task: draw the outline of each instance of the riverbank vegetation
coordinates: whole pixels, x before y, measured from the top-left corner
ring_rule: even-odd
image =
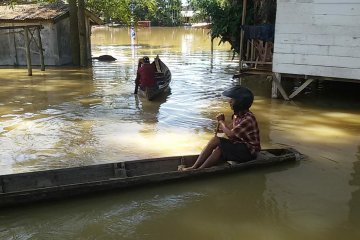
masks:
[[[86,8],[103,18],[105,23],[114,23],[122,25],[130,25],[143,20],[150,21],[152,26],[178,26],[183,25],[184,20],[181,15],[182,5],[182,0],[109,0],[105,1],[101,0],[69,0],[68,3],[75,8],[78,6],[86,4]],[[192,22],[207,22],[211,23],[210,30],[211,37],[221,39],[219,44],[227,42],[230,44],[233,51],[239,53],[240,45],[240,33],[243,8],[243,0],[188,0],[187,3],[191,8],[194,13]],[[246,24],[254,24],[275,23],[276,0],[248,0],[246,10]],[[2,2],[9,4],[28,3],[30,1],[22,1],[10,0]],[[31,2],[55,2],[58,0],[39,0]]]
[[[241,23],[243,8],[243,0],[191,0],[190,3],[194,10],[198,11],[197,18],[202,19],[211,23],[211,37],[221,39],[219,43],[229,42],[233,51],[239,53],[240,43],[240,37]],[[246,24],[254,24],[275,23],[276,0],[248,0],[246,10]]]
[[[101,0],[88,0],[87,5],[88,9],[103,17],[106,22],[112,22],[129,25],[134,22],[145,20],[151,21],[152,26],[176,26],[181,25],[181,0],[109,0],[105,1]]]

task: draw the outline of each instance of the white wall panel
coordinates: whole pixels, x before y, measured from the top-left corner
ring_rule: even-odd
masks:
[[[278,23],[276,26],[275,32],[278,34],[284,33],[285,34],[291,34],[295,33],[302,34],[314,34],[314,35],[318,34],[331,33],[335,33],[338,35],[346,35],[350,34],[355,35],[360,35],[360,22],[358,25],[354,26],[349,26],[343,27],[345,26],[325,25],[303,24]]]
[[[338,4],[314,4],[313,7],[313,14],[335,15],[354,16],[358,16],[360,11],[360,5],[358,4],[340,4],[336,3]]]
[[[360,0],[277,0],[277,11],[275,31],[275,40],[273,62],[273,72],[307,75],[314,75],[338,78],[350,78],[360,80]]]
[[[338,5],[343,4],[347,4],[360,3],[360,1],[358,0],[310,0],[310,2],[324,4],[340,4]],[[300,0],[294,0],[297,2],[302,1]]]
[[[273,72],[277,72],[282,73],[295,74],[313,76],[320,76],[334,78],[342,78],[346,79],[357,80],[359,75],[360,75],[360,69],[339,68],[337,67],[327,67],[323,66],[321,67],[317,66],[303,65],[287,64],[283,64],[275,63],[274,68],[278,70]]]
[[[292,53],[301,54],[308,54],[325,55],[329,55],[329,50],[330,46],[309,45],[303,45],[285,44],[278,44],[276,50],[277,53],[289,53],[294,54]],[[334,52],[335,53],[336,53],[335,49]]]
[[[348,56],[356,58],[359,58],[360,56],[360,49],[359,47],[339,46],[330,46],[329,49],[329,55],[334,56]],[[360,59],[355,59],[358,61],[360,61]]]
[[[288,54],[290,53],[283,54],[279,54],[281,53],[274,55],[274,61],[275,59],[277,63],[291,63],[305,65],[322,66],[331,67],[354,68],[359,68],[360,70],[360,61],[357,60],[357,58],[351,57],[344,57],[336,56],[338,57],[323,55],[325,56],[314,55],[308,54],[310,55],[300,54]]]
[[[350,26],[359,26],[360,18],[360,16],[356,16],[336,15],[315,15],[315,14],[312,16],[313,24],[317,25],[321,25],[326,26],[326,25],[343,26],[345,27]]]
[[[327,4],[343,4],[360,3],[360,1],[358,0],[277,0],[278,5],[280,3],[310,3]]]

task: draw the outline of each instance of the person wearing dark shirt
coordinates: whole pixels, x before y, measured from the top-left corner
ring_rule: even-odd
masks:
[[[140,86],[140,89],[145,90],[145,88],[155,86],[156,82],[155,81],[155,68],[153,64],[150,64],[149,58],[146,56],[139,60],[139,68],[138,66],[136,81],[135,79],[136,84]]]
[[[200,169],[213,166],[222,161],[227,161],[246,162],[254,159],[257,157],[257,153],[261,150],[259,128],[254,114],[249,109],[253,102],[254,97],[252,92],[248,88],[240,86],[235,86],[223,92],[223,95],[230,98],[229,103],[233,111],[232,122],[227,126],[225,122],[225,116],[221,113],[216,116],[219,125],[219,130],[225,134],[227,138],[215,136],[210,140],[197,159],[193,166],[188,167],[180,166],[178,170],[183,171],[196,169]]]

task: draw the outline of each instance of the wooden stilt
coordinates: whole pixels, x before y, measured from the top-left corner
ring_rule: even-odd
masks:
[[[250,57],[250,61],[254,61],[254,39],[251,39],[251,50]],[[253,64],[252,65],[253,67]]]
[[[32,76],[32,70],[31,61],[30,50],[29,37],[28,35],[29,31],[28,27],[25,26],[24,28],[25,42],[26,56],[28,72],[28,76]]]
[[[41,26],[37,27],[37,34],[38,38],[39,44],[38,48],[39,46],[40,57],[41,71],[45,71],[44,58],[42,44],[41,36],[40,31],[40,27]]]
[[[279,97],[279,93],[275,83],[275,81],[273,81],[273,77],[274,78],[271,74],[271,76],[269,76],[268,75],[267,80],[270,80],[272,83],[272,90],[271,97],[275,99]]]
[[[240,37],[240,41],[239,58],[239,63],[240,67],[239,65],[240,72],[241,74],[242,68],[242,55],[243,49],[242,51],[243,46],[244,36],[244,32],[243,28],[241,28]],[[245,23],[246,9],[247,1],[248,0],[243,0],[242,13],[242,27]]]
[[[250,56],[250,43],[251,42],[247,41],[246,52],[246,60],[249,60]]]
[[[213,40],[214,40],[211,36],[211,57],[213,54]]]
[[[280,92],[282,96],[285,100],[289,100],[289,98],[286,93],[281,84],[281,74],[279,73],[274,73],[272,77],[273,83],[273,98],[274,96],[274,88],[277,88]],[[277,94],[276,95],[277,97]]]
[[[263,56],[261,61],[266,62],[267,50],[268,46],[268,42],[265,42],[265,44]]]
[[[16,38],[15,34],[15,30],[13,27],[12,31],[13,37],[14,48],[15,56],[15,62],[16,64],[14,65],[18,66],[19,64],[19,62],[17,50]]]
[[[213,52],[213,42],[214,40],[211,36],[211,51],[210,66],[210,72],[212,72],[213,66],[213,57],[214,59]]]
[[[309,79],[307,80],[298,88],[291,94],[290,94],[289,98],[291,99],[293,98],[298,94],[310,84],[315,80],[313,79]]]
[[[80,49],[80,65],[83,67],[87,67],[88,63],[87,54],[87,43],[86,34],[87,28],[86,30],[85,15],[85,1],[83,0],[79,0],[78,3],[78,9],[79,29]]]

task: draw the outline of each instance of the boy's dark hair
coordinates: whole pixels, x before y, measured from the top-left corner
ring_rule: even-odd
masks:
[[[223,95],[231,98],[234,99],[233,107],[234,113],[236,113],[247,110],[250,108],[253,102],[254,98],[254,96],[250,89],[247,88],[242,86],[234,86],[223,92]]]
[[[145,56],[143,57],[143,61],[146,63],[150,63],[149,57]]]

